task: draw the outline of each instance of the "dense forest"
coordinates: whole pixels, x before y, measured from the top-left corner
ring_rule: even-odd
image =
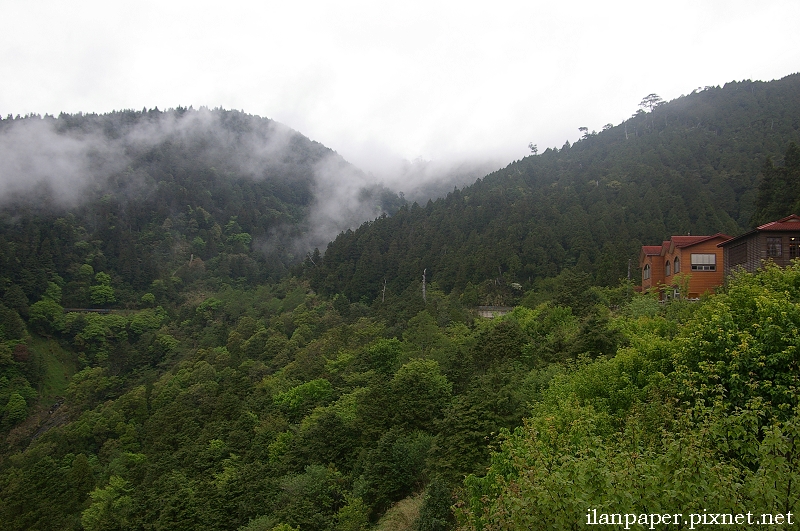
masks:
[[[800,74],[768,83],[744,81],[703,89],[668,103],[649,95],[631,119],[566,145],[537,152],[423,207],[372,183],[334,152],[274,122],[235,111],[179,109],[0,119],[0,191],[0,523],[7,530],[216,529],[251,531],[300,531],[576,529],[587,525],[587,512],[633,514],[714,512],[786,515],[798,511],[798,348],[800,344],[800,264],[735,276],[721,295],[666,303],[636,289],[638,246],[683,233],[744,232],[749,226],[790,213],[800,202]],[[472,310],[483,303],[515,307],[506,315],[483,320]],[[339,213],[324,207],[325,197],[337,201]],[[348,178],[348,195],[335,195]]]

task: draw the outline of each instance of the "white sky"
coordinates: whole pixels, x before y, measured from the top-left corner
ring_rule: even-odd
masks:
[[[536,142],[541,150],[579,138],[578,126],[600,130],[605,123],[618,124],[635,112],[642,97],[654,92],[669,100],[703,86],[745,79],[772,80],[800,71],[800,49],[796,39],[800,0],[727,1],[518,1],[493,3],[406,0],[401,2],[349,1],[128,1],[0,0],[0,114],[103,112],[125,108],[199,106],[232,108],[275,119],[330,147],[361,168],[379,175],[391,172],[398,160],[428,159],[441,163],[493,157],[504,165],[529,153],[527,142]]]

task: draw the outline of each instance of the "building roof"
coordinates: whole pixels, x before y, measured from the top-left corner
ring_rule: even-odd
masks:
[[[712,240],[716,239],[727,240],[732,237],[723,233],[718,233],[708,236],[671,236],[672,245],[669,249],[670,253],[675,248],[685,248]]]
[[[723,233],[717,233],[713,235],[692,236],[688,235],[684,236],[678,235],[671,236],[669,240],[664,240],[661,245],[642,246],[640,254],[640,260],[647,256],[662,256],[668,253],[674,248],[684,248],[718,238],[725,240],[732,238],[728,235]],[[800,216],[797,220],[800,221]]]
[[[699,242],[700,241],[705,240],[709,236],[690,236],[671,236],[670,241],[677,247],[685,247]]]
[[[728,235],[723,233],[717,233],[709,236],[672,236],[671,239],[675,247],[681,248],[686,247],[718,238],[725,240],[732,238]]]
[[[756,230],[765,231],[796,231],[800,230],[800,216],[793,214],[782,219],[764,224],[757,227]]]
[[[778,220],[761,225],[752,230],[733,238],[731,238],[718,244],[718,247],[723,247],[758,232],[772,232],[789,231],[800,232],[800,216],[793,214]]]
[[[642,246],[642,253],[646,256],[652,256],[656,255],[656,256],[661,254],[662,247],[663,246],[660,245],[656,246]]]

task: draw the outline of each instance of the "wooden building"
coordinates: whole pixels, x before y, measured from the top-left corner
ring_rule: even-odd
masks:
[[[722,249],[717,245],[731,238],[727,235],[719,233],[709,236],[673,236],[668,240],[663,241],[660,246],[643,246],[640,255],[639,265],[642,272],[642,290],[658,289],[662,300],[675,297],[695,299],[706,293],[713,293],[717,287],[723,284],[724,278]]]
[[[761,267],[763,261],[771,261],[782,267],[788,265],[791,260],[798,257],[798,243],[800,243],[800,216],[793,214],[779,220],[764,224],[746,233],[723,242],[718,245],[723,251],[724,273],[726,278],[735,267],[742,267],[747,271],[752,272]]]
[[[646,291],[664,284],[664,260],[662,259],[663,249],[668,247],[670,241],[663,241],[662,245],[650,246],[643,246],[640,253],[639,262],[639,266],[642,271],[642,290]]]

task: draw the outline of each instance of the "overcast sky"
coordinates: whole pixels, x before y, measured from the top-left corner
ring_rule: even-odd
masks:
[[[746,79],[773,80],[800,71],[800,48],[797,44],[798,0],[733,1],[516,1],[512,2],[362,1],[126,1],[0,0],[0,66],[0,114],[112,111],[125,108],[199,106],[232,108],[275,119],[330,147],[361,168],[375,174],[390,173],[397,161],[422,159],[440,162],[493,158],[505,164],[528,154],[527,144],[534,141],[542,150],[579,138],[578,126],[600,130],[605,123],[618,124],[636,111],[643,96],[655,92],[668,101],[699,87]]]

